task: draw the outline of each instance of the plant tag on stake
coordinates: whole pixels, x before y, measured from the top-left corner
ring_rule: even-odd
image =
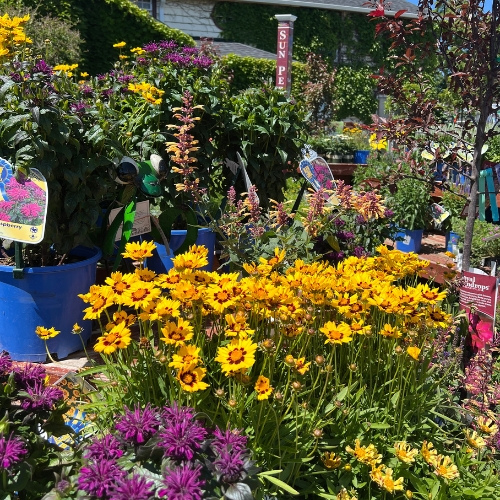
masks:
[[[332,173],[326,161],[322,157],[318,157],[317,153],[307,144],[302,151],[304,158],[299,165],[302,174],[313,187],[317,191],[322,188],[328,193],[336,189],[336,184]],[[340,204],[339,198],[335,195],[330,196],[326,195],[328,202],[336,206]]]
[[[17,173],[18,179],[14,176],[12,165],[4,159],[0,157],[0,238],[31,244],[37,244],[43,240],[45,227],[48,201],[48,190],[46,180],[39,170],[30,168],[30,175],[26,176],[21,171]]]

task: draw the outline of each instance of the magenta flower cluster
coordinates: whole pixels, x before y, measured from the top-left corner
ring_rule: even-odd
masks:
[[[246,444],[248,439],[238,431],[216,429],[211,433],[198,418],[192,408],[179,406],[174,403],[161,409],[154,408],[148,404],[143,408],[136,406],[132,409],[124,407],[124,414],[117,418],[114,433],[93,439],[83,453],[84,464],[80,470],[77,482],[78,489],[92,498],[122,500],[147,500],[158,497],[173,500],[200,500],[206,495],[212,496],[215,491],[219,498],[228,487],[236,485],[250,492],[249,486],[243,482],[253,470]],[[125,458],[141,464],[151,470],[152,467],[161,472],[161,481],[154,481],[134,468],[126,470],[119,465]]]

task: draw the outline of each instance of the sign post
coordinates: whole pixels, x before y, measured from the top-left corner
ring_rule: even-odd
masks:
[[[291,85],[292,54],[293,42],[293,24],[297,17],[290,14],[285,14],[281,15],[274,15],[278,22],[277,45],[276,87],[285,89],[288,94],[290,93]]]

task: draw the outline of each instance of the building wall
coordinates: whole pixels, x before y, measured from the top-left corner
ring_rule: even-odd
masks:
[[[211,19],[211,14],[216,1],[209,0],[161,0],[159,6],[158,19],[168,25],[169,27],[178,29],[192,36],[212,38],[216,38],[220,36],[220,31]]]

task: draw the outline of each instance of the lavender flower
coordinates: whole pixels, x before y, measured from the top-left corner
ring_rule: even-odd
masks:
[[[169,457],[176,460],[191,460],[194,456],[196,450],[201,448],[201,445],[207,435],[207,431],[198,421],[187,419],[181,422],[177,422],[159,432],[159,441],[158,446],[165,449],[165,456]]]
[[[2,351],[0,354],[0,374],[6,374],[11,372],[13,364],[10,356],[6,351]]]
[[[243,479],[245,474],[243,457],[241,452],[234,453],[234,452],[223,451],[217,459],[215,460],[213,465],[218,481],[226,483],[235,483]]]
[[[178,405],[177,402],[173,402],[171,406],[166,406],[162,409],[161,416],[162,420],[169,425],[176,423],[180,423],[186,420],[193,420],[195,415],[194,409],[190,407],[183,407]]]
[[[22,439],[12,434],[7,438],[2,434],[0,434],[0,469],[7,470],[22,460],[24,455],[26,455],[28,451],[24,442]]]
[[[115,427],[121,434],[125,440],[135,445],[139,445],[144,443],[150,439],[158,430],[160,423],[159,414],[156,409],[152,409],[149,402],[143,410],[141,410],[139,405],[135,405],[134,412],[125,407],[125,415],[121,417],[115,425]]]
[[[137,475],[133,475],[129,477],[118,478],[111,490],[110,498],[114,500],[148,500],[154,497],[153,481],[148,481],[145,477]]]
[[[22,397],[21,407],[26,410],[51,410],[56,402],[63,399],[64,395],[62,390],[59,388],[51,386],[44,386],[43,381],[38,381],[27,387],[25,389],[27,396]]]
[[[94,93],[94,90],[90,86],[85,84],[80,89],[84,97],[90,98],[88,97],[93,97]]]
[[[167,497],[168,500],[201,500],[203,494],[201,488],[203,481],[200,481],[200,466],[192,469],[189,464],[175,469],[166,469],[165,473],[165,477],[163,481],[165,488],[160,489],[158,492],[159,497]]]
[[[88,495],[100,498],[108,498],[113,488],[114,481],[119,481],[125,477],[126,472],[119,468],[117,464],[111,460],[99,460],[88,464],[80,469],[80,473],[78,479],[78,485],[81,490],[85,491]]]
[[[15,367],[15,381],[18,386],[23,389],[38,382],[44,381],[46,374],[46,370],[42,365],[29,363],[21,367]]]
[[[159,45],[156,43],[152,42],[143,46],[143,50],[144,50],[147,52],[155,52],[159,50]]]
[[[158,43],[159,48],[164,49],[173,49],[177,47],[177,43],[173,40],[167,41],[163,40]]]
[[[107,434],[102,439],[96,438],[87,446],[84,454],[84,458],[97,460],[106,459],[117,459],[124,455],[124,451],[119,447],[121,446],[119,441],[113,434]]]

